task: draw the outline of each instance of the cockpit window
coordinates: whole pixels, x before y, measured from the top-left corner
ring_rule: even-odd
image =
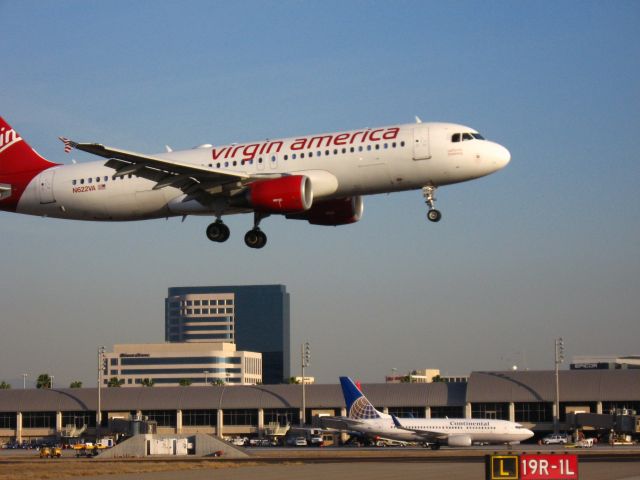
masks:
[[[452,135],[451,140],[452,142],[456,142],[465,141],[476,139],[481,140],[485,140],[483,136],[478,133],[464,132],[466,133],[456,133]]]

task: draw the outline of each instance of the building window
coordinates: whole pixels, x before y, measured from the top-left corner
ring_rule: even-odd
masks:
[[[16,412],[0,412],[0,429],[11,429],[16,430]]]
[[[199,306],[201,305],[201,301],[199,300],[195,300],[194,302],[194,306]]]
[[[270,424],[276,423],[281,426],[291,425],[295,425],[299,424],[300,420],[299,409],[264,409],[264,423],[266,427]]]
[[[142,411],[142,415],[148,417],[148,421],[156,421],[159,427],[176,427],[176,410],[148,410],[146,411]]]
[[[508,420],[508,403],[473,403],[472,406],[472,418],[489,419],[499,419]]]
[[[23,412],[22,422],[23,428],[48,428],[52,429],[55,428],[55,422],[56,412]]]
[[[62,424],[63,428],[74,425],[77,428],[81,428],[86,425],[86,426],[91,428],[95,427],[96,419],[96,415],[95,411],[72,411],[68,412],[62,412]]]
[[[256,409],[225,409],[223,413],[223,425],[243,425],[258,426],[258,413]]]
[[[618,411],[625,410],[635,410],[636,414],[640,414],[640,401],[616,401],[614,402],[610,401],[602,402],[602,412],[605,414],[613,414]]]
[[[217,422],[217,410],[183,410],[182,415],[182,422],[183,426],[216,426]]]
[[[389,414],[401,418],[425,418],[425,407],[389,407],[388,410]]]
[[[227,299],[226,301],[226,305],[233,305],[233,300],[231,299]]]
[[[552,403],[546,402],[526,402],[522,403],[514,403],[515,411],[515,422],[528,422],[532,423],[545,422],[553,422],[552,409]]]
[[[437,406],[435,407],[431,407],[431,418],[460,418],[464,417],[464,406]]]

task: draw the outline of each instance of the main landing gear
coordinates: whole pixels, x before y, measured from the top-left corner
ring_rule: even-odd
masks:
[[[254,215],[254,227],[246,233],[244,239],[247,246],[251,248],[259,249],[264,247],[267,242],[267,237],[265,233],[260,230],[259,225],[260,221],[268,216],[268,214],[256,213]],[[217,220],[209,225],[206,230],[207,238],[212,241],[220,243],[224,242],[230,237],[230,230],[219,217]]]
[[[259,225],[260,221],[268,216],[268,214],[263,214],[256,212],[254,214],[254,228],[248,231],[245,235],[244,239],[245,243],[248,247],[258,249],[262,248],[266,245],[267,241],[267,237],[265,233],[260,230]]]
[[[435,192],[438,187],[432,186],[423,186],[422,191],[425,201],[429,208],[427,215],[427,219],[432,222],[438,222],[443,217],[440,211],[434,208],[436,198],[435,197]]]
[[[209,240],[220,243],[224,242],[228,239],[230,235],[230,231],[228,227],[219,218],[214,222],[209,225],[206,230],[206,234]]]

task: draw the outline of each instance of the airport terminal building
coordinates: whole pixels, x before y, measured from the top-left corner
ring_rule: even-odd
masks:
[[[102,426],[108,427],[109,419],[140,415],[157,424],[157,433],[205,433],[219,436],[240,435],[262,435],[270,424],[297,424],[301,417],[302,395],[301,385],[277,385],[144,388],[101,388]],[[362,390],[377,408],[400,417],[496,418],[516,421],[542,435],[553,429],[555,386],[554,371],[506,371],[502,372],[472,372],[467,383],[444,383],[364,384]],[[47,390],[21,389],[0,391],[0,440],[26,440],[60,436],[72,426],[87,426],[89,436],[96,424],[97,392],[96,388]],[[615,409],[632,409],[640,412],[640,369],[623,370],[569,370],[560,372],[560,427],[565,429],[567,414],[573,412],[607,413]],[[310,423],[315,415],[346,415],[346,409],[339,384],[316,384],[306,386],[306,419]]]

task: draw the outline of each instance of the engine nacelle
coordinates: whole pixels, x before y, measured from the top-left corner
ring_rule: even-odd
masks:
[[[241,199],[233,199],[233,204],[239,206],[248,206],[260,212],[285,214],[288,213],[303,212],[311,208],[313,201],[313,193],[311,183],[308,177],[301,175],[293,175],[274,179],[260,180],[250,184]]]
[[[447,442],[447,446],[458,447],[468,447],[472,445],[472,440],[470,436],[466,435],[454,435],[448,437]]]
[[[363,212],[363,201],[361,196],[355,196],[315,203],[308,211],[291,215],[287,215],[287,218],[296,219],[307,220],[310,224],[328,226],[334,226],[355,223],[361,219]]]

